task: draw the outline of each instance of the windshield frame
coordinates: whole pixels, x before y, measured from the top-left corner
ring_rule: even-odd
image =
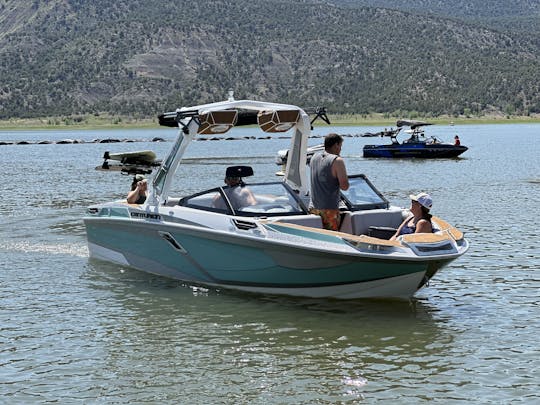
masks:
[[[235,216],[250,217],[266,217],[281,216],[304,215],[310,214],[308,208],[297,192],[296,192],[285,182],[276,181],[274,182],[266,182],[250,183],[239,186],[222,186],[209,189],[181,198],[178,203],[179,206],[200,210]],[[274,212],[255,212],[239,209],[235,209],[228,196],[226,190],[237,187],[244,187],[271,186],[279,185],[284,188],[288,197],[293,199],[297,206],[298,210],[289,212],[284,211]],[[197,197],[213,193],[220,196],[224,205],[223,209],[214,206],[210,206],[191,204],[189,201]]]
[[[356,175],[352,175],[348,176],[350,186],[347,191],[340,191],[341,200],[346,206],[349,211],[356,211],[376,209],[387,209],[391,206],[389,202],[383,195],[371,182],[364,174],[360,174]],[[371,196],[366,197],[373,200],[378,199],[378,201],[374,201],[359,203],[354,201],[349,197],[357,191],[362,191],[362,189],[355,186],[356,181],[361,184],[365,184],[366,188],[372,192]],[[356,180],[361,178],[362,182]]]

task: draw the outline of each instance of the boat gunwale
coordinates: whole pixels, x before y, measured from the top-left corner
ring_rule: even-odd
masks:
[[[272,245],[296,251],[300,249],[316,253],[335,255],[341,258],[345,256],[352,258],[371,259],[375,261],[383,260],[405,262],[417,262],[422,261],[431,262],[441,260],[454,260],[460,256],[468,250],[468,244],[459,248],[466,248],[463,252],[459,250],[455,253],[447,254],[417,256],[410,247],[402,246],[403,252],[380,253],[376,251],[368,252],[364,250],[360,250],[351,243],[338,235],[328,234],[336,237],[336,243],[328,242],[338,246],[349,247],[351,250],[342,250],[335,252],[330,251],[325,247],[320,247],[315,244],[299,244],[291,245],[290,241],[268,238],[268,230],[263,224],[269,220],[265,218],[250,217],[259,230],[264,229],[264,237],[262,241],[260,236],[254,235],[252,231],[232,232],[215,228],[205,225],[193,225],[176,222],[171,222],[163,219],[120,217],[96,216],[84,216],[83,221],[126,224],[127,221],[137,227],[146,228],[151,227],[159,223],[160,229],[166,231],[165,227],[171,228],[168,230],[180,230],[198,234],[204,234],[204,238],[211,236],[215,240],[225,240],[231,244],[231,238],[244,242],[239,244],[250,244],[254,247],[253,243],[262,248],[267,248]],[[317,234],[325,234],[325,232],[336,232],[317,228],[305,227],[307,231]],[[240,218],[245,221],[245,217],[235,217],[217,213],[217,215],[228,217],[231,221]],[[360,237],[350,234],[342,233],[347,238],[352,239]],[[189,210],[195,210],[188,207],[180,207],[176,209]],[[295,235],[308,241],[313,239],[308,237]],[[169,215],[160,213],[161,217]]]

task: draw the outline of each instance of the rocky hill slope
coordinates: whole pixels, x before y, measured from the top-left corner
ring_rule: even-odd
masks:
[[[348,7],[343,1],[293,0],[203,0],[193,1],[93,0],[0,0],[0,118],[50,116],[107,112],[149,117],[181,105],[222,100],[229,88],[234,89],[236,98],[254,98],[305,105],[325,105],[334,112],[373,112],[439,114],[480,114],[492,111],[523,115],[540,112],[540,48],[536,36],[525,35],[515,30],[495,30],[474,22],[430,14],[421,16],[412,9],[402,10],[364,6]]]

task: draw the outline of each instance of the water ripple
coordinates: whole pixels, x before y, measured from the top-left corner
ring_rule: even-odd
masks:
[[[432,401],[442,403],[490,403],[539,402],[538,375],[540,360],[538,353],[540,262],[535,215],[540,195],[537,185],[538,126],[502,126],[460,126],[461,138],[470,148],[463,160],[385,161],[361,158],[362,138],[347,138],[344,146],[348,172],[366,173],[394,204],[408,206],[410,192],[429,191],[434,196],[434,214],[451,221],[464,231],[471,244],[470,252],[441,271],[411,302],[385,300],[347,302],[251,295],[198,287],[146,274],[124,267],[88,259],[82,218],[88,204],[125,197],[131,178],[95,171],[105,150],[124,151],[126,145],[98,144],[69,145],[70,156],[58,166],[56,145],[11,145],[2,162],[13,170],[3,188],[0,237],[0,364],[2,371],[0,395],[6,403],[177,403],[188,397],[192,403],[418,403]],[[255,168],[254,182],[274,176],[277,167],[273,162],[273,152],[289,146],[289,140],[274,139],[240,142],[199,142],[192,146],[182,179],[193,179],[189,184],[173,183],[173,189],[183,193],[221,184],[222,168],[228,164],[251,164]],[[152,148],[162,157],[171,144],[137,145],[139,149]],[[70,138],[111,137],[92,133]],[[442,127],[450,136],[458,127]],[[315,128],[321,136],[329,129]]]

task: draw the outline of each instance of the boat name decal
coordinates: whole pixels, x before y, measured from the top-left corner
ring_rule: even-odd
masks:
[[[146,213],[136,212],[131,212],[131,217],[138,218],[146,218],[150,219],[161,220],[161,215],[157,214]]]

